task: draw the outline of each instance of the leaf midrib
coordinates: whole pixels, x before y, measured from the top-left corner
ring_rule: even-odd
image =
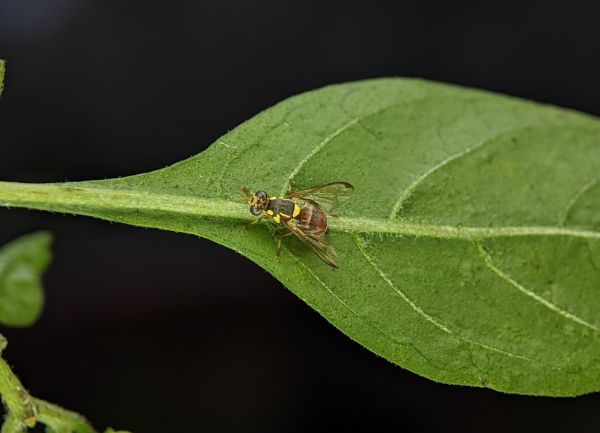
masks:
[[[200,217],[230,219],[240,221],[250,221],[254,219],[243,202],[214,198],[175,195],[122,189],[91,187],[77,183],[57,184],[36,184],[0,182],[0,204],[9,207],[21,207],[95,216],[93,210],[134,211],[162,212]],[[495,227],[456,226],[425,224],[379,218],[342,216],[330,218],[330,225],[332,230],[350,233],[376,233],[416,237],[429,237],[445,239],[474,240],[502,237],[545,236],[567,236],[591,239],[600,239],[600,232],[582,229],[553,226],[517,226]]]

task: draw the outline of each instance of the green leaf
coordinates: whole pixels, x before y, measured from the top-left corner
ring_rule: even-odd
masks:
[[[512,393],[565,396],[600,390],[600,160],[600,121],[566,110],[479,91],[417,80],[384,79],[332,86],[288,99],[236,128],[199,155],[162,170],[131,177],[89,182],[39,185],[0,183],[0,202],[12,205],[92,216],[108,220],[199,235],[234,249],[259,264],[351,338],[400,366],[440,382],[485,387]],[[341,268],[333,271],[296,240],[289,240],[280,260],[275,257],[275,237],[266,224],[245,231],[240,224],[253,218],[238,198],[241,185],[282,195],[290,177],[298,189],[333,181],[349,181],[355,186],[354,198],[340,209],[341,217],[331,218],[329,239],[338,252]]]
[[[32,325],[40,315],[44,301],[41,278],[51,259],[50,245],[52,236],[46,232],[37,232],[32,234],[25,235],[7,244],[0,248],[0,323],[7,326],[22,327]]]

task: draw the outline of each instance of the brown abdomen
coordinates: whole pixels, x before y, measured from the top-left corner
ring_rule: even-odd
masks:
[[[300,212],[296,218],[300,226],[305,233],[319,236],[326,233],[328,227],[326,214],[324,212],[320,207],[312,203],[307,203],[301,208]]]

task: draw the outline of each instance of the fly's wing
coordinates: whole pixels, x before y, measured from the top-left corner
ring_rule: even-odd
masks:
[[[338,258],[334,248],[329,244],[323,240],[318,238],[307,236],[305,241],[321,260],[333,268],[338,268],[339,264]]]
[[[338,206],[350,198],[354,189],[350,183],[344,182],[334,182],[299,191],[292,192],[288,197],[302,199],[311,200],[315,202],[326,211],[330,212]]]
[[[287,227],[301,240],[312,249],[312,251],[328,265],[334,268],[338,268],[338,258],[334,248],[322,238],[308,235],[298,228],[297,227],[288,225]]]

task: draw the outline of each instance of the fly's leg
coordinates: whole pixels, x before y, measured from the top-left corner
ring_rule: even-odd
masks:
[[[289,178],[288,181],[287,190],[287,194],[290,195],[292,191],[294,182],[295,181],[291,178]]]
[[[277,239],[276,255],[279,259],[280,256],[281,244],[282,239],[291,235],[293,235],[292,231],[279,236]]]
[[[263,218],[262,216],[257,219],[249,223],[243,224],[244,229],[249,229],[254,225],[260,222]]]

